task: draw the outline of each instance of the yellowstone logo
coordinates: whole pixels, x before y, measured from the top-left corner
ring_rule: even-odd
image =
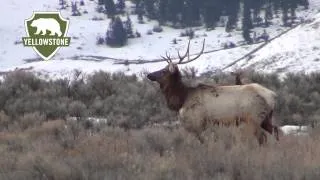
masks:
[[[70,37],[64,37],[66,36],[69,24],[69,21],[61,17],[60,12],[34,12],[31,18],[25,20],[25,24],[26,32],[28,37],[24,37],[22,38],[24,46],[31,46],[43,59],[48,60],[53,57],[53,55],[57,52],[59,48],[65,46],[69,46],[70,42]]]

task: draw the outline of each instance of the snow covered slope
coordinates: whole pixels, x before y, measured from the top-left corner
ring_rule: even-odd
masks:
[[[256,53],[252,59],[248,61],[246,60],[241,61],[236,65],[244,67],[249,67],[258,70],[272,72],[298,72],[303,71],[307,72],[318,71],[320,70],[320,14],[317,14],[312,21],[304,23],[280,38],[273,41],[262,49]]]
[[[58,77],[62,75],[67,75],[74,69],[80,69],[87,73],[99,70],[113,71],[124,71],[127,73],[138,73],[145,70],[150,71],[156,70],[163,67],[166,63],[162,62],[137,65],[116,65],[113,60],[107,59],[98,62],[91,58],[80,58],[92,56],[120,58],[123,59],[139,59],[144,60],[157,59],[167,51],[176,57],[176,49],[184,51],[187,44],[187,39],[179,36],[182,30],[178,30],[166,27],[162,33],[154,33],[152,36],[145,33],[158,23],[154,21],[149,21],[145,24],[138,24],[136,15],[132,15],[133,27],[142,34],[142,38],[130,39],[128,45],[122,48],[111,48],[104,45],[96,46],[96,39],[97,35],[104,35],[108,26],[109,21],[104,14],[100,14],[95,11],[97,5],[96,1],[85,0],[85,6],[80,6],[80,13],[85,11],[89,12],[79,17],[72,17],[70,7],[61,11],[63,17],[71,19],[68,34],[72,38],[70,47],[61,48],[52,60],[46,61],[30,62],[25,60],[37,60],[38,56],[31,47],[24,47],[21,43],[21,38],[26,36],[24,25],[24,20],[30,17],[33,11],[57,11],[59,7],[57,0],[12,0],[3,2],[1,10],[0,41],[0,71],[7,71],[17,68],[33,67],[33,71],[39,71],[52,77]],[[317,25],[320,20],[319,16],[313,17],[320,8],[320,0],[311,0],[310,4],[313,9],[297,13],[299,17],[303,17],[305,19],[314,18],[315,20],[296,29],[272,43],[256,53],[253,59],[248,62],[242,61],[234,66],[254,67],[264,71],[280,71],[282,67],[284,71],[299,70],[307,70],[310,66],[315,70],[320,70],[319,63],[316,57],[319,53],[318,49],[320,40],[319,30]],[[251,46],[244,46],[217,52],[204,54],[200,59],[183,66],[194,66],[201,72],[223,68],[228,64],[241,57],[258,45]],[[206,42],[205,51],[220,49],[223,43],[231,41],[238,45],[241,44],[242,38],[240,31],[235,31],[229,34],[224,32],[224,28],[217,28],[216,30],[207,32],[203,27],[196,30],[196,37],[191,43],[191,54],[200,51],[202,38],[206,38]],[[286,29],[280,25],[280,19],[275,19],[272,27],[267,30],[271,37],[277,35]],[[92,21],[95,16],[104,19],[101,21]],[[178,38],[178,44],[175,45],[171,43],[174,38]],[[270,61],[271,59],[277,62],[270,62],[265,65],[266,60]],[[126,1],[127,7],[131,6],[129,1]],[[261,33],[263,29],[254,29]],[[123,20],[127,19],[124,15]]]

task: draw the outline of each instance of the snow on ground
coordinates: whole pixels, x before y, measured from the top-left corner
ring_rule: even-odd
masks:
[[[99,56],[126,59],[139,59],[144,60],[157,59],[167,51],[174,56],[176,56],[176,49],[184,51],[187,44],[187,39],[179,37],[181,30],[164,27],[164,32],[151,35],[145,33],[158,23],[154,21],[149,21],[144,24],[137,24],[137,17],[133,14],[131,18],[134,28],[142,34],[142,38],[130,39],[127,46],[120,48],[111,48],[104,45],[96,46],[96,39],[97,35],[104,35],[108,27],[109,21],[104,14],[100,14],[94,11],[97,5],[97,1],[85,1],[86,5],[80,7],[80,12],[88,11],[88,14],[84,14],[79,17],[70,16],[71,12],[70,7],[61,11],[64,18],[70,18],[70,24],[68,34],[72,38],[70,47],[61,48],[52,60],[28,63],[24,60],[39,58],[32,48],[23,46],[20,42],[22,37],[26,36],[24,24],[24,20],[30,17],[33,11],[57,11],[59,7],[57,0],[13,0],[4,2],[1,8],[1,14],[7,14],[7,16],[0,16],[2,23],[0,27],[0,33],[5,34],[4,36],[0,36],[0,71],[8,71],[16,68],[31,67],[32,65],[34,71],[39,71],[52,77],[57,77],[66,75],[75,69],[79,69],[87,73],[99,70],[103,70],[112,72],[119,71],[123,71],[129,74],[161,69],[166,63],[163,62],[124,66],[125,65],[115,65],[112,60],[106,60],[99,62],[78,59],[74,60],[74,56]],[[298,13],[298,16],[307,19],[314,18],[315,20],[296,29],[272,43],[256,53],[254,58],[247,63],[243,61],[235,65],[238,66],[251,66],[264,71],[278,71],[284,68],[284,71],[297,70],[305,70],[312,67],[312,70],[320,69],[319,62],[315,56],[319,55],[320,35],[317,25],[320,20],[319,16],[313,17],[320,8],[320,0],[311,0],[310,5],[311,9]],[[245,46],[212,53],[205,54],[195,61],[183,66],[193,66],[197,68],[199,72],[219,69],[239,58],[256,47],[257,45]],[[238,45],[241,44],[242,38],[240,31],[235,31],[229,34],[224,32],[224,28],[220,27],[212,31],[205,31],[203,27],[196,30],[196,39],[191,41],[191,55],[200,51],[202,38],[206,38],[206,42],[205,51],[220,49],[223,43],[231,41]],[[280,18],[274,20],[274,25],[267,30],[271,37],[276,35],[286,29],[280,26]],[[99,17],[104,19],[101,21],[92,21],[93,17]],[[171,44],[174,38],[178,38],[178,45]],[[266,61],[274,60],[276,58],[280,60],[264,65]],[[254,30],[262,32],[262,28]],[[127,6],[131,6],[128,0]],[[126,16],[122,16],[124,21]]]
[[[88,10],[88,14],[84,14],[79,17],[70,16],[71,12],[70,8],[61,11],[64,18],[69,18],[70,22],[68,36],[72,37],[71,44],[69,47],[61,48],[53,59],[70,59],[71,57],[83,55],[105,56],[126,59],[151,59],[158,58],[166,52],[175,52],[175,48],[180,49],[187,45],[187,38],[179,38],[177,46],[171,43],[174,38],[178,38],[181,31],[170,28],[164,27],[164,33],[154,33],[152,36],[145,33],[158,23],[151,21],[144,24],[137,24],[137,17],[134,15],[130,16],[134,24],[134,28],[142,34],[142,38],[130,39],[127,46],[120,48],[111,48],[104,45],[96,46],[96,37],[100,35],[104,36],[110,21],[105,15],[94,11],[97,5],[95,1],[86,1],[86,6],[80,6],[80,11]],[[3,70],[23,64],[25,59],[30,59],[38,57],[32,48],[23,46],[22,44],[15,44],[15,42],[20,41],[22,37],[26,36],[24,24],[24,20],[31,17],[33,11],[55,11],[59,9],[58,1],[52,0],[35,1],[27,0],[25,1],[13,0],[5,3],[3,9],[5,9],[4,14],[9,14],[15,21],[3,19],[6,23],[0,27],[0,32],[7,35],[0,37],[1,46],[0,51],[0,68]],[[221,48],[221,44],[229,40],[236,41],[242,40],[240,32],[233,33],[234,37],[230,37],[220,28],[221,30],[206,32],[202,30],[197,31],[195,35],[202,36],[206,33],[208,37],[206,37],[206,49],[217,49]],[[103,18],[103,21],[92,21],[93,17]],[[125,20],[127,16],[123,16],[122,19]],[[196,51],[198,47],[193,47]]]
[[[280,127],[281,131],[285,134],[283,135],[307,135],[309,130],[311,129],[311,128],[307,126],[303,126],[289,125],[284,125],[286,126],[282,126]]]
[[[26,68],[33,67],[33,71],[40,72],[44,75],[47,75],[52,78],[67,77],[76,69],[80,70],[85,73],[89,74],[95,71],[104,70],[102,71],[114,72],[121,71],[127,74],[138,74],[145,71],[150,72],[158,70],[166,66],[167,64],[164,60],[164,62],[141,64],[131,64],[126,66],[119,64],[113,64],[113,61],[102,61],[100,62],[84,60],[69,60],[66,59],[62,60],[55,60],[43,61],[28,63],[19,66],[19,68]],[[197,60],[184,65],[180,65],[180,68],[191,67],[196,67],[199,73],[203,72],[219,70],[217,67],[225,66],[229,63],[236,57],[243,54],[249,50],[254,48],[256,46],[250,46],[248,47],[239,47],[237,51],[233,50],[220,51],[215,53],[216,58],[211,55],[213,54],[204,54]],[[9,68],[5,70],[11,70],[15,68]]]
[[[303,24],[286,34],[282,37],[275,40],[256,53],[252,59],[248,61],[244,60],[238,63],[238,66],[249,67],[258,70],[270,72],[301,72],[299,71],[310,72],[320,70],[320,14],[313,17],[313,21]]]

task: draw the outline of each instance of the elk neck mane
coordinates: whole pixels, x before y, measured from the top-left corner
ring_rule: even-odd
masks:
[[[190,88],[183,83],[182,80],[181,75],[179,71],[176,71],[172,76],[172,77],[168,79],[168,81],[160,83],[160,86],[161,90],[165,97],[169,108],[170,109],[174,111],[179,111],[180,109],[183,105],[186,99]]]

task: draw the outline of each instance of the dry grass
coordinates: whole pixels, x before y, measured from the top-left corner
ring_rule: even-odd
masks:
[[[50,122],[23,132],[0,133],[0,151],[2,155],[0,159],[0,179],[113,179],[204,179],[244,180],[283,179],[293,180],[308,179],[318,179],[320,172],[320,133],[315,131],[308,136],[288,136],[282,137],[280,143],[270,140],[268,144],[262,147],[258,146],[255,138],[242,135],[238,128],[215,128],[207,131],[205,144],[201,144],[190,134],[181,129],[167,130],[160,127],[156,128],[148,128],[140,130],[131,130],[126,132],[119,128],[106,127],[98,133],[92,134],[81,128],[76,138],[71,132],[70,126],[61,126],[61,121]],[[69,143],[68,147],[65,143]]]

